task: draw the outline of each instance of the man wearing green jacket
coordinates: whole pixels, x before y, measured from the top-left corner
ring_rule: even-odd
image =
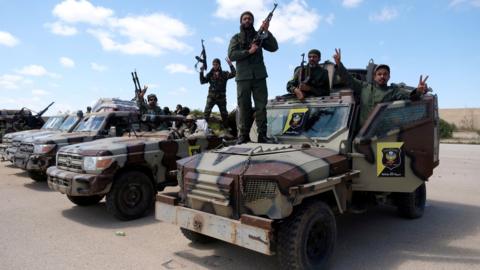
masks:
[[[256,36],[256,32],[253,26],[254,18],[253,13],[246,11],[240,15],[240,32],[236,34],[231,38],[228,51],[228,56],[231,60],[236,62],[237,101],[239,109],[240,117],[238,125],[239,131],[238,143],[245,143],[250,141],[248,124],[251,117],[250,111],[252,107],[251,100],[252,95],[255,106],[255,117],[258,133],[258,143],[267,142],[266,131],[267,131],[266,120],[266,106],[268,99],[268,94],[266,80],[267,74],[265,65],[263,59],[263,49],[274,53],[278,48],[278,43],[274,36],[269,32],[268,37],[259,44],[252,42]],[[269,23],[268,21],[264,21],[261,27],[268,31]]]
[[[319,62],[321,58],[321,54],[319,50],[313,49],[308,52],[308,65],[305,67],[300,66],[295,68],[294,75],[292,79],[287,83],[287,91],[291,93],[296,95],[299,100],[303,100],[307,96],[328,96],[330,93],[330,85],[328,75],[328,71],[319,65]]]
[[[428,89],[426,82],[428,75],[423,80],[421,75],[420,80],[416,90],[410,91],[397,85],[387,85],[390,78],[390,69],[388,65],[382,64],[377,66],[374,71],[373,83],[364,82],[356,79],[348,73],[341,61],[341,53],[340,49],[336,49],[335,55],[333,57],[336,64],[336,70],[341,79],[350,87],[353,89],[355,96],[359,97],[360,105],[360,113],[358,121],[357,130],[362,127],[372,110],[378,103],[387,102],[398,100],[418,100]]]

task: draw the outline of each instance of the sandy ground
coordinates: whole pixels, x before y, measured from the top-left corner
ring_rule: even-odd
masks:
[[[107,213],[104,202],[92,207],[76,207],[63,195],[49,190],[46,184],[33,182],[21,171],[0,163],[0,269],[186,269],[278,269],[275,257],[269,257],[222,242],[205,245],[194,245],[184,238],[177,227],[155,221],[153,215],[132,222],[120,222]],[[395,209],[388,207],[376,207],[361,215],[346,215],[338,217],[338,239],[331,269],[480,269],[480,184],[477,170],[480,164],[480,145],[464,145],[442,144],[440,165],[428,183],[428,203],[424,217],[416,220],[407,220],[397,217]],[[115,236],[116,231],[125,232],[126,236]]]

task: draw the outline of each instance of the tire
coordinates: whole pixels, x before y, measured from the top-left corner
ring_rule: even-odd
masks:
[[[41,173],[29,171],[27,171],[29,177],[33,180],[37,182],[45,182],[47,179],[48,178],[47,175]]]
[[[75,196],[67,195],[68,199],[73,203],[79,206],[89,206],[97,204],[104,196],[105,195],[101,195],[83,196]]]
[[[188,229],[182,228],[180,228],[183,235],[193,243],[202,244],[207,244],[216,241],[216,239],[209,236],[204,235]]]
[[[323,269],[327,267],[335,246],[337,230],[335,218],[329,206],[322,202],[318,201],[307,205],[302,205],[284,222],[280,224],[277,237],[277,256],[281,269]]]
[[[112,188],[106,197],[106,202],[107,210],[113,214],[117,218],[124,221],[136,219],[145,216],[153,208],[155,192],[153,184],[149,178],[143,173],[135,171],[131,171],[122,174],[117,178],[113,184]]]
[[[394,200],[397,207],[398,213],[403,217],[411,219],[419,218],[423,216],[426,200],[426,187],[425,183],[421,184],[414,192],[408,193],[394,193]]]

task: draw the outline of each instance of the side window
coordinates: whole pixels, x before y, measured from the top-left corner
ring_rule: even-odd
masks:
[[[412,103],[408,101],[403,102],[379,105],[384,107],[377,111],[377,113],[367,130],[366,137],[370,138],[375,137],[381,138],[387,136],[390,132],[410,126],[429,118],[427,103]]]

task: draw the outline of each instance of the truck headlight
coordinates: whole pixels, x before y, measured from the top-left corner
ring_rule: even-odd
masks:
[[[83,158],[83,169],[86,171],[97,171],[105,169],[109,167],[113,161],[113,157],[88,157],[88,156]]]
[[[44,154],[49,152],[53,149],[54,149],[56,145],[54,144],[37,144],[39,145],[34,145],[34,150],[33,148],[34,153],[39,154]]]

